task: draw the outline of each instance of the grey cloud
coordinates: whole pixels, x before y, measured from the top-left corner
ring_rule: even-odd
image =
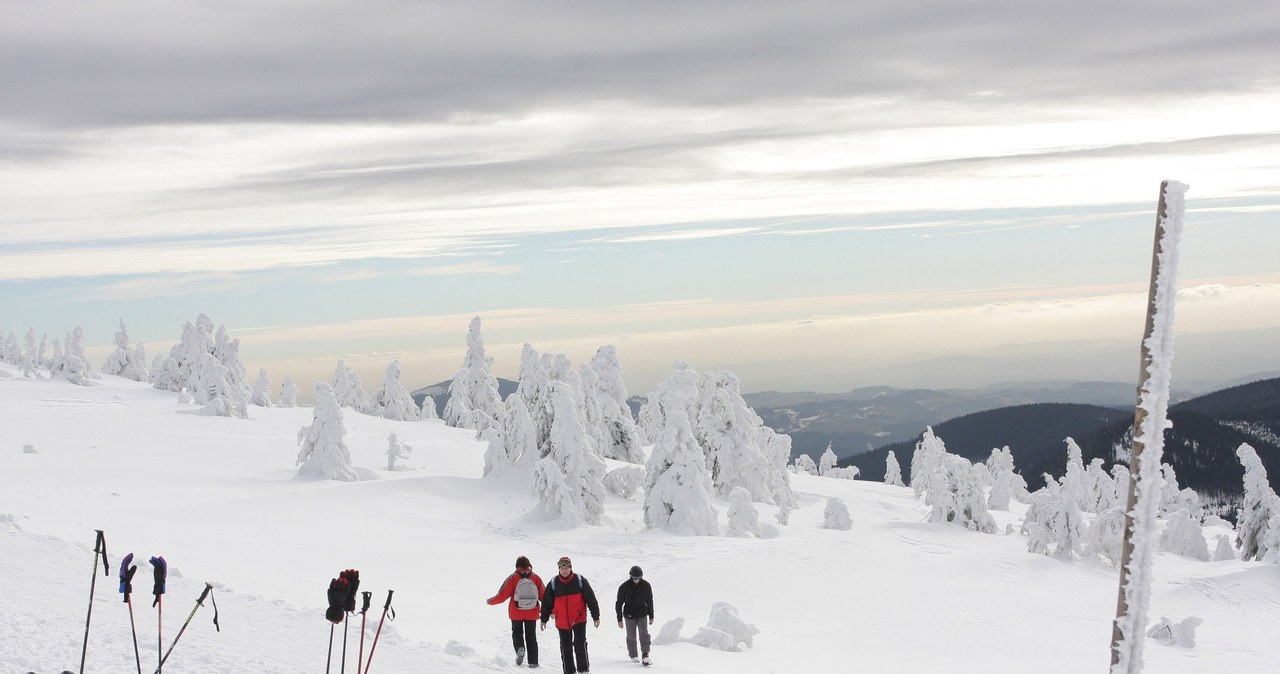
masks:
[[[981,96],[994,101],[1180,94],[1260,89],[1280,83],[1274,40],[1280,32],[1280,5],[1253,0],[1225,7],[1196,2],[1152,6],[1145,3],[909,2],[636,2],[304,3],[262,10],[252,3],[115,5],[49,1],[8,6],[0,37],[0,118],[47,125],[97,126],[225,121],[397,121],[447,118],[469,114],[514,114],[532,107],[621,99],[690,105],[732,105],[750,101],[819,97],[905,98],[921,103]]]

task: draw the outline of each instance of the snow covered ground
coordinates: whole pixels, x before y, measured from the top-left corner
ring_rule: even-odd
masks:
[[[1022,511],[996,512],[1000,536],[923,522],[925,510],[908,488],[800,475],[791,478],[802,503],[776,538],[680,537],[643,529],[640,501],[609,497],[604,525],[561,531],[526,518],[534,499],[517,479],[481,480],[484,446],[465,432],[434,422],[394,422],[344,411],[352,457],[363,482],[294,481],[297,430],[311,421],[311,408],[251,408],[252,420],[202,417],[172,394],[110,375],[89,389],[60,380],[30,381],[0,363],[0,673],[78,671],[93,565],[94,529],[105,530],[110,568],[105,578],[99,568],[85,672],[135,672],[128,610],[116,588],[120,556],[166,556],[171,568],[162,632],[166,649],[207,581],[213,585],[222,631],[214,632],[212,603],[198,610],[164,669],[171,673],[324,672],[330,626],[324,618],[328,581],[346,567],[360,569],[364,589],[374,593],[365,648],[369,646],[388,589],[393,590],[396,619],[385,623],[370,672],[514,672],[506,608],[485,605],[522,553],[548,579],[559,556],[568,554],[602,597],[602,626],[588,631],[593,672],[635,671],[613,618],[612,597],[633,563],[641,565],[654,588],[658,627],[683,617],[685,638],[707,623],[712,604],[727,601],[760,630],[751,647],[730,653],[683,642],[653,648],[655,668],[671,673],[912,672],[1104,672],[1107,668],[1118,572],[1101,561],[1064,562],[1029,553],[1016,528]],[[1202,618],[1192,649],[1147,642],[1147,672],[1275,672],[1280,662],[1280,565],[1256,562],[1202,562],[1161,553],[1156,562],[1151,618]],[[135,581],[134,608],[144,671],[155,671],[157,640],[149,568],[143,561]],[[821,529],[826,498],[842,497],[854,518],[850,531]],[[405,471],[385,472],[387,436],[393,432],[414,449]],[[559,671],[555,632],[541,632],[543,671]],[[354,671],[359,623],[352,622],[347,671]],[[773,522],[774,509],[761,506],[761,522]],[[343,635],[339,626],[334,649],[334,673]],[[722,524],[728,504],[718,502]]]

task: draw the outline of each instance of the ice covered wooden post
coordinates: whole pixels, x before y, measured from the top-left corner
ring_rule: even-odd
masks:
[[[1164,180],[1160,190],[1144,338],[1141,345],[1141,365],[1138,395],[1129,465],[1132,476],[1128,486],[1117,608],[1111,645],[1111,674],[1137,674],[1143,667],[1142,651],[1151,582],[1151,570],[1156,548],[1156,518],[1161,486],[1160,463],[1163,446],[1163,432],[1166,428],[1173,341],[1173,322],[1178,254],[1177,246],[1183,225],[1185,184]]]

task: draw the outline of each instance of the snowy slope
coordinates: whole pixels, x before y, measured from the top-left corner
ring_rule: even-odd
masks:
[[[387,590],[394,589],[397,619],[384,625],[371,672],[514,672],[505,608],[485,605],[521,553],[547,578],[559,556],[568,554],[601,595],[604,620],[589,633],[593,672],[635,671],[612,618],[612,596],[633,563],[642,565],[655,588],[658,627],[684,617],[684,637],[706,624],[712,603],[726,600],[761,631],[751,648],[736,652],[714,651],[685,642],[653,648],[656,666],[672,673],[837,671],[1074,672],[1106,670],[1118,572],[1099,561],[1064,562],[1027,553],[1023,536],[1003,533],[1021,514],[996,512],[1002,535],[985,535],[922,521],[925,510],[904,487],[793,475],[802,502],[775,539],[681,538],[643,529],[640,503],[610,496],[605,524],[561,532],[524,516],[534,502],[518,479],[481,480],[483,444],[438,422],[394,422],[346,412],[347,441],[364,482],[352,483],[293,481],[297,429],[310,422],[311,409],[251,409],[252,421],[201,417],[170,394],[112,376],[87,389],[56,380],[33,382],[0,365],[0,672],[78,670],[93,563],[94,528],[106,531],[111,573],[98,575],[86,672],[135,672],[128,610],[117,593],[116,567],[122,554],[165,555],[172,571],[163,610],[166,649],[206,582],[213,583],[223,631],[214,632],[210,603],[199,609],[166,666],[165,672],[323,672],[330,629],[323,617],[327,582],[344,568],[357,568],[373,598],[366,651]],[[1146,663],[1151,672],[1275,672],[1280,653],[1273,626],[1280,622],[1280,565],[1232,561],[1207,563],[1161,554],[1156,562],[1151,618],[1203,618],[1195,648],[1175,648],[1148,641]],[[135,580],[135,609],[144,671],[154,671],[158,648],[149,569],[143,562]],[[846,501],[855,522],[850,532],[820,529],[827,496]],[[384,453],[391,432],[413,448],[408,471],[387,472]],[[555,633],[541,633],[544,671],[557,671]],[[358,625],[352,624],[348,671],[354,671]],[[773,522],[774,509],[761,506],[761,521]]]

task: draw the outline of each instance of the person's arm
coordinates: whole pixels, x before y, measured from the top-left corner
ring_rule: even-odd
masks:
[[[583,593],[586,600],[589,611],[596,627],[598,627],[600,615],[599,605],[593,589],[587,579],[583,576]]]
[[[615,608],[616,620],[621,628],[623,621],[622,611],[625,603],[626,582],[619,587],[615,604]]]
[[[649,624],[653,624],[655,612],[652,589],[651,585],[646,582],[648,612]]]
[[[510,599],[513,594],[514,583],[513,580],[514,576],[508,576],[504,581],[497,594],[487,600],[488,605],[495,605]]]
[[[545,589],[543,595],[540,619],[541,624],[544,629],[546,624],[549,620],[553,610],[555,599],[554,589],[553,585],[548,584]]]

